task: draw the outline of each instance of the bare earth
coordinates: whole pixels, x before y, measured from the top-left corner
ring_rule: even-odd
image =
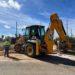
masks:
[[[67,55],[63,54],[60,56],[57,54],[53,54],[45,56],[41,56],[34,58],[27,57],[27,56],[23,54],[11,53],[9,58],[2,56],[0,56],[0,75],[75,75],[75,55]]]

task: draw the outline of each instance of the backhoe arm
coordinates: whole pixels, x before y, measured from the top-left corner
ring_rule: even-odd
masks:
[[[49,26],[45,34],[45,36],[44,40],[46,44],[47,50],[47,54],[49,54],[53,52],[53,39],[54,29],[52,24],[51,26]]]
[[[59,36],[61,42],[65,42],[65,44],[69,47],[67,48],[71,48],[71,45],[65,31],[61,20],[59,18],[57,14],[55,13],[56,14],[52,14],[50,18],[51,22],[51,24],[47,30],[45,36],[44,40],[46,44],[48,52],[47,50],[47,52],[48,54],[53,52],[53,41],[54,29],[55,29]]]
[[[68,36],[67,36],[65,31],[63,25],[62,21],[60,20],[57,14],[55,14],[50,17],[51,21],[52,24],[51,24],[53,27],[57,32],[59,36],[61,42],[63,42],[68,46],[66,47],[71,48],[71,42],[70,44],[69,40]]]

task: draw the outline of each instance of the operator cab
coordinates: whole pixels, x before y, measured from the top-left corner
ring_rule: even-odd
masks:
[[[31,39],[32,39],[33,35],[34,36],[37,38],[42,40],[44,38],[45,32],[44,26],[38,25],[32,25],[25,28],[25,33],[24,34],[26,38]]]

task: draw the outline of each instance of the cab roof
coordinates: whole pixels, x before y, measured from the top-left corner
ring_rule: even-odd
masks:
[[[26,28],[35,27],[45,27],[42,25],[29,25],[31,26],[27,26]]]

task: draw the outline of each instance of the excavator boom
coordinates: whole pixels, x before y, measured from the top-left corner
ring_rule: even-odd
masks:
[[[45,39],[44,37],[45,41],[45,42],[47,46],[48,53],[51,53],[53,50],[53,39],[54,29],[55,29],[59,36],[61,42],[63,42],[68,46],[66,47],[71,48],[71,42],[70,44],[69,40],[68,36],[67,36],[62,22],[59,18],[57,14],[55,13],[56,14],[52,14],[50,18],[51,22],[51,24],[47,30],[46,34],[45,35]]]

